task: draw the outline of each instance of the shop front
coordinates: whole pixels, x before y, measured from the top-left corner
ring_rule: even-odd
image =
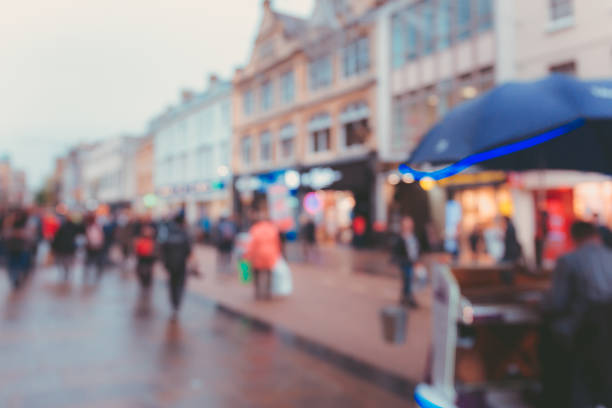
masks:
[[[358,247],[370,246],[372,242],[372,226],[374,211],[375,199],[374,195],[375,181],[372,158],[368,158],[349,162],[332,163],[301,169],[300,184],[300,194],[302,215],[311,217],[315,221],[317,240],[321,243],[351,243]]]

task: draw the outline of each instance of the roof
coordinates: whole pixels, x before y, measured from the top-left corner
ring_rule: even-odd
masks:
[[[284,28],[284,32],[287,37],[293,37],[298,35],[302,33],[306,29],[307,25],[307,20],[291,15],[278,12],[274,12],[275,16],[282,22]]]

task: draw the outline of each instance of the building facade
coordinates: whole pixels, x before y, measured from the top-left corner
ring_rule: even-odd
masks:
[[[152,208],[157,204],[157,198],[154,193],[155,189],[153,180],[154,164],[154,137],[151,133],[143,138],[135,153],[134,159],[135,165],[135,174],[136,192],[133,207],[137,213],[143,214],[152,212]]]
[[[430,223],[447,238],[458,231],[464,238],[478,226],[485,228],[493,224],[500,215],[513,215],[520,224],[518,231],[526,255],[532,259],[536,206],[533,190],[517,188],[517,184],[527,185],[531,182],[513,183],[505,173],[467,174],[447,179],[437,185],[424,185],[426,191],[409,176],[403,177],[396,172],[397,164],[407,159],[426,131],[451,108],[484,92],[495,85],[509,81],[538,79],[555,72],[590,78],[608,77],[612,71],[610,48],[612,41],[612,8],[605,0],[586,2],[571,0],[548,0],[539,2],[494,0],[427,0],[423,1],[397,0],[387,4],[378,14],[379,36],[378,76],[380,148],[379,155],[388,166],[382,195],[387,199],[388,224],[393,225],[402,213],[415,216],[421,234],[426,235]],[[555,187],[574,188],[568,181],[576,182],[580,177],[549,175]],[[449,202],[457,203],[461,211],[457,224],[449,228]],[[558,191],[551,191],[551,202],[567,204],[572,199]],[[420,208],[414,202],[425,202]]]
[[[135,170],[134,155],[141,141],[138,137],[130,136],[120,136],[99,142],[88,149],[83,154],[83,160],[81,164],[83,193],[83,201],[87,209],[92,210],[103,204],[113,207],[130,207],[136,195]]]
[[[318,224],[329,226],[328,231],[321,231],[322,240],[350,239],[351,221],[357,214],[363,216],[371,227],[374,204],[377,138],[376,119],[376,50],[375,46],[376,26],[372,17],[379,1],[338,1],[316,1],[311,17],[303,19],[276,12],[269,1],[263,1],[263,16],[248,65],[236,71],[233,81],[234,123],[233,135],[234,139],[232,167],[234,171],[235,207],[246,223],[257,211],[270,210],[274,219],[273,201],[267,196],[271,187],[284,190],[291,207],[298,213],[309,212]],[[317,208],[314,212],[304,201],[306,195]]]
[[[30,197],[27,185],[27,181],[25,172],[14,167],[9,157],[7,156],[0,157],[0,207],[22,206],[28,203]]]
[[[181,208],[185,208],[188,221],[192,223],[202,217],[216,219],[223,215],[228,215],[231,207],[229,187],[231,176],[229,161],[231,146],[231,117],[232,113],[231,83],[218,79],[215,75],[211,75],[207,91],[199,93],[183,90],[179,105],[169,109],[152,120],[149,127],[154,139],[154,169],[153,176],[155,192],[158,199],[155,212],[159,215],[169,214]]]

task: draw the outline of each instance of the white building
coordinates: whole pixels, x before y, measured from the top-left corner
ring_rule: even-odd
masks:
[[[131,136],[121,136],[99,142],[84,153],[81,165],[83,192],[83,201],[90,210],[101,204],[118,205],[129,205],[136,197],[135,184],[134,154],[140,142],[139,138]]]
[[[201,93],[182,91],[180,104],[169,109],[152,120],[150,124],[150,130],[154,135],[154,187],[159,200],[156,212],[160,215],[170,213],[184,206],[188,222],[194,222],[203,215],[215,219],[230,212],[231,206],[230,196],[231,178],[229,167],[232,128],[231,105],[231,83],[219,80],[216,76],[211,75],[208,89]]]

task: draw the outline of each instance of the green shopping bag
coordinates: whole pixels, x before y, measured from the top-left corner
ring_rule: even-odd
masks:
[[[242,283],[247,284],[251,282],[252,280],[252,271],[250,262],[244,259],[240,259],[238,262],[238,266],[239,278]]]

